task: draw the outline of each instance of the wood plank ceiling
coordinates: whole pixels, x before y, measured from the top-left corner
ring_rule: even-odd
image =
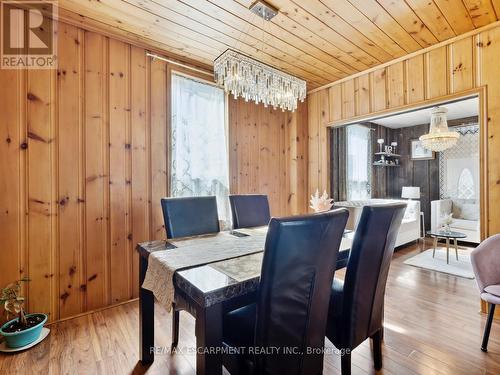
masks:
[[[79,25],[100,29],[142,42],[181,58],[199,62],[202,66],[211,67],[214,59],[228,48],[233,48],[289,73],[307,80],[309,90],[467,32],[498,20],[500,15],[500,0],[269,0],[271,4],[279,9],[279,14],[270,22],[265,22],[247,9],[254,0],[59,0],[60,18]]]

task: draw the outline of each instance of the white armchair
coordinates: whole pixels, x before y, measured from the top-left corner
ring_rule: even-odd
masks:
[[[431,230],[439,230],[443,225],[443,221],[446,216],[452,215],[452,223],[449,225],[451,230],[463,233],[467,235],[464,241],[475,243],[480,243],[480,237],[479,204],[457,200],[455,201],[451,199],[442,199],[442,200],[431,201]]]

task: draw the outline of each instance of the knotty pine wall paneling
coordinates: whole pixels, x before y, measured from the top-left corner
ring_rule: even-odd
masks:
[[[285,129],[288,136],[285,140],[287,168],[289,175],[287,180],[290,191],[286,194],[282,194],[282,197],[286,199],[286,209],[282,214],[302,214],[308,212],[309,200],[307,187],[308,181],[307,165],[308,147],[308,128],[307,130],[308,121],[307,100],[303,103],[299,103],[298,109],[293,113],[287,113],[287,125]]]
[[[60,22],[59,27],[59,65],[57,70],[0,70],[1,101],[0,115],[0,240],[2,247],[0,254],[0,287],[27,275],[33,280],[24,286],[28,311],[48,313],[51,321],[128,300],[138,296],[138,255],[134,249],[137,242],[166,237],[159,201],[169,193],[169,139],[170,75],[173,69],[168,63],[146,57],[146,49]],[[295,113],[284,112],[229,97],[229,148],[231,193],[263,192],[269,195],[273,216],[307,212],[307,103],[301,104]]]
[[[131,64],[130,69],[131,79],[130,94],[131,112],[130,145],[131,159],[130,180],[134,182],[131,186],[131,216],[130,220],[132,236],[130,240],[131,245],[148,240],[150,236],[149,230],[150,226],[149,184],[150,178],[149,168],[144,167],[150,165],[150,130],[148,117],[150,112],[148,107],[150,91],[149,81],[150,67],[148,63],[149,58],[144,53],[143,49],[131,46]],[[138,280],[139,260],[138,256],[132,256],[132,297],[138,297]]]
[[[85,32],[84,39],[84,49],[93,53],[84,53],[84,86],[83,90],[84,102],[84,153],[82,157],[85,165],[83,174],[85,195],[84,224],[84,249],[83,260],[85,267],[83,282],[85,292],[84,309],[90,310],[109,304],[109,274],[108,270],[110,249],[108,228],[109,218],[109,142],[108,119],[108,39],[98,34]]]
[[[350,104],[353,96],[350,87],[357,86],[353,83],[358,81],[357,88],[362,77],[354,77],[312,92],[308,95],[309,113],[308,124],[309,136],[309,146],[308,195],[317,188],[321,190],[328,187],[329,178],[325,180],[323,168],[317,162],[318,155],[324,151],[325,145],[318,139],[319,129],[344,123],[363,121],[376,114],[384,114],[396,110],[406,109],[415,104],[425,104],[427,100],[440,101],[464,95],[485,92],[481,97],[485,110],[485,121],[482,141],[483,154],[486,180],[483,195],[485,207],[483,211],[488,215],[484,222],[485,235],[500,233],[500,213],[496,206],[500,198],[500,82],[498,78],[497,62],[500,58],[500,26],[479,33],[452,40],[446,44],[426,50],[369,72],[369,87],[371,112],[366,113],[366,105]],[[328,94],[329,100],[326,104],[319,98]],[[355,97],[361,99],[359,92]],[[324,119],[326,112],[328,121]]]
[[[424,55],[418,55],[405,61],[406,69],[406,75],[407,79],[406,84],[406,95],[407,93],[406,102],[411,103],[420,102],[425,99],[425,89],[422,83],[424,80]]]
[[[125,300],[131,296],[130,283],[124,283],[122,279],[131,280],[131,265],[132,247],[128,242],[132,240],[130,217],[130,167],[131,159],[130,148],[130,45],[114,40],[109,40],[109,47],[109,169],[110,241],[111,245],[110,252],[110,267],[111,301],[113,303]]]
[[[18,279],[20,274],[25,268],[25,252],[20,250],[25,248],[26,238],[25,234],[27,223],[25,194],[26,156],[26,128],[20,124],[24,123],[25,113],[26,96],[21,94],[26,83],[26,73],[19,70],[5,70],[0,73],[0,84],[2,88],[2,96],[0,102],[0,135],[0,169],[3,175],[0,179],[0,239],[2,246],[0,253],[0,263],[2,270],[0,274],[3,284]],[[3,94],[7,89],[8,95]]]
[[[160,202],[160,199],[168,195],[168,147],[167,108],[169,99],[167,85],[167,65],[158,60],[150,61],[150,123],[150,145],[151,151],[149,155],[150,159],[151,186],[150,189],[151,202]],[[151,222],[150,227],[150,239],[159,239],[164,238],[165,234],[163,216],[161,210],[152,209],[150,218]]]
[[[27,245],[28,249],[25,269],[32,281],[28,286],[28,302],[36,306],[39,311],[54,311],[58,313],[60,307],[59,299],[64,300],[58,293],[58,283],[59,263],[56,257],[56,251],[58,244],[57,228],[58,224],[58,203],[56,172],[57,168],[56,119],[56,72],[51,70],[43,70],[37,71],[31,70],[27,72],[26,110],[27,142],[25,149],[27,153],[27,217]]]
[[[55,135],[57,152],[57,170],[55,174],[57,182],[57,189],[56,216],[58,227],[56,228],[57,238],[55,257],[59,259],[58,265],[57,292],[61,302],[59,306],[61,316],[73,315],[82,311],[83,295],[78,290],[83,284],[83,237],[82,224],[84,220],[83,211],[84,194],[83,161],[83,110],[80,91],[83,83],[83,51],[80,47],[84,41],[84,32],[75,28],[61,24],[59,32],[60,43],[66,47],[60,51],[57,84],[57,134]]]
[[[236,194],[243,194],[260,193],[268,195],[272,216],[280,216],[307,212],[307,204],[308,200],[306,188],[307,180],[307,103],[299,103],[298,109],[294,112],[285,112],[242,100],[235,100],[229,95],[229,134],[230,192]]]

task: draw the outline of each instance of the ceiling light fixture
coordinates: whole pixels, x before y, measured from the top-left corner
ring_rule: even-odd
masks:
[[[242,97],[247,101],[251,100],[257,103],[263,103],[266,107],[270,105],[274,108],[280,108],[284,110],[296,111],[298,100],[304,101],[306,94],[306,83],[305,81],[281,71],[232,49],[228,49],[214,60],[214,75],[216,83],[224,88],[225,91],[232,93],[235,98]],[[250,8],[251,11],[259,15],[263,20],[268,21],[278,13],[277,9],[262,1],[256,1]]]
[[[252,3],[249,8],[251,11],[261,17],[267,21],[269,21],[273,18],[278,14],[278,9],[269,4],[264,1],[260,0],[257,0]]]
[[[446,117],[447,109],[443,107],[436,107],[431,110],[431,119],[429,133],[423,135],[419,138],[425,148],[432,151],[440,152],[455,146],[460,136],[459,133],[449,130]]]

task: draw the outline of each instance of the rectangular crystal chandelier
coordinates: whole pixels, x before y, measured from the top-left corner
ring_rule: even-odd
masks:
[[[295,111],[297,107],[297,100],[304,101],[306,94],[306,82],[267,65],[245,55],[230,49],[228,49],[214,61],[214,74],[216,83],[224,88],[225,91],[233,94],[235,98],[242,97],[247,101],[251,100],[257,103],[263,103],[266,107],[270,105],[274,108],[280,108],[284,111],[285,110]]]

